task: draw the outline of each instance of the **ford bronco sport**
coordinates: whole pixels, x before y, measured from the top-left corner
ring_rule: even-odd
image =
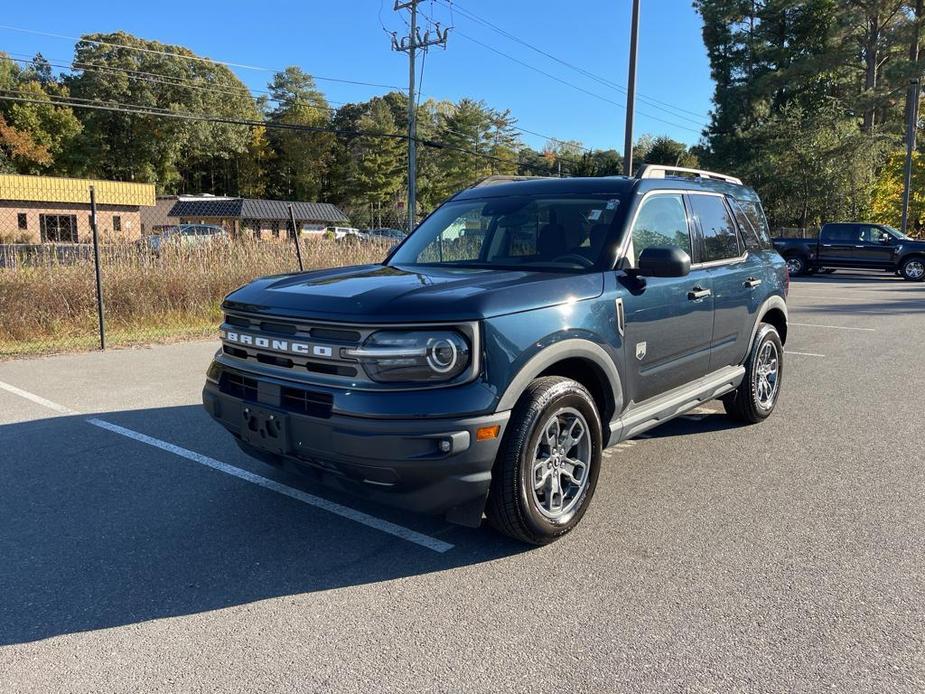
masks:
[[[231,293],[223,303],[222,347],[208,371],[203,397],[207,412],[231,432],[243,450],[271,464],[289,463],[323,482],[378,500],[477,527],[484,516],[501,531],[527,543],[546,544],[571,530],[585,513],[594,493],[604,449],[719,397],[729,415],[744,422],[758,423],[772,413],[781,389],[789,281],[784,261],[773,249],[757,194],[730,176],[670,167],[646,167],[638,178],[489,179],[457,194],[431,214],[382,263],[261,278]]]

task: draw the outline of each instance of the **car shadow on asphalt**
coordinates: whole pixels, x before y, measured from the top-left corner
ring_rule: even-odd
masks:
[[[659,439],[695,435],[741,428],[742,424],[731,419],[724,413],[718,412],[714,414],[694,415],[685,415],[678,417],[647,431],[643,437],[649,439]]]
[[[447,552],[439,553],[87,423],[89,416],[66,416],[0,425],[0,646],[232,607],[270,598],[379,583],[486,562],[528,551],[527,547],[489,530],[449,527],[442,520],[404,514],[330,492],[300,477],[232,455],[225,439],[218,438],[218,428],[198,425],[205,418],[199,405],[99,414],[100,419],[145,431],[145,423],[194,422],[187,436],[201,428],[204,438],[192,447],[198,452],[448,542],[455,546]]]

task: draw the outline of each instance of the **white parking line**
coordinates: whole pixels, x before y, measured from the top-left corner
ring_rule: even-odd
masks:
[[[785,354],[792,355],[814,357],[824,358],[826,355],[815,353],[810,353],[794,351],[785,350]]]
[[[0,381],[0,388],[13,394],[33,402],[63,415],[79,415],[79,412],[58,404],[34,394],[7,383]]]
[[[168,452],[288,497],[382,532],[440,553],[453,549],[454,545],[418,532],[297,489],[170,443],[97,418],[87,418],[86,422],[92,425]],[[4,382],[0,381],[0,388],[63,415],[73,416],[81,413]]]
[[[821,324],[805,323],[790,322],[789,326],[809,327],[831,329],[854,331],[860,331],[875,332],[876,330],[872,328],[864,328],[844,326],[838,326]]]
[[[453,548],[453,545],[398,525],[291,487],[184,448],[97,418],[93,418],[85,420],[93,425],[146,444],[246,481],[372,528],[441,553]]]

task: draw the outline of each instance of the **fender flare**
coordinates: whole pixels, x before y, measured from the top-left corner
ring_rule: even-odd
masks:
[[[746,354],[750,352],[757,332],[762,320],[769,310],[776,308],[782,311],[786,322],[789,326],[789,314],[786,302],[780,295],[772,295],[765,300],[756,312],[756,318],[751,333]]]
[[[503,411],[512,409],[528,385],[540,374],[554,364],[565,359],[578,358],[590,361],[604,373],[610,387],[616,412],[622,411],[623,401],[622,379],[612,358],[600,345],[585,339],[567,339],[546,346],[528,360],[511,381],[500,398],[496,411]],[[606,421],[601,424],[606,426]]]

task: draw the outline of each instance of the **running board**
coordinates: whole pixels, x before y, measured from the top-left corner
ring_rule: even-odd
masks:
[[[611,446],[624,440],[632,438],[654,427],[691,410],[706,402],[717,398],[736,389],[745,376],[744,366],[730,366],[701,378],[691,383],[663,394],[643,403],[627,412],[610,424],[610,435],[607,446]]]

